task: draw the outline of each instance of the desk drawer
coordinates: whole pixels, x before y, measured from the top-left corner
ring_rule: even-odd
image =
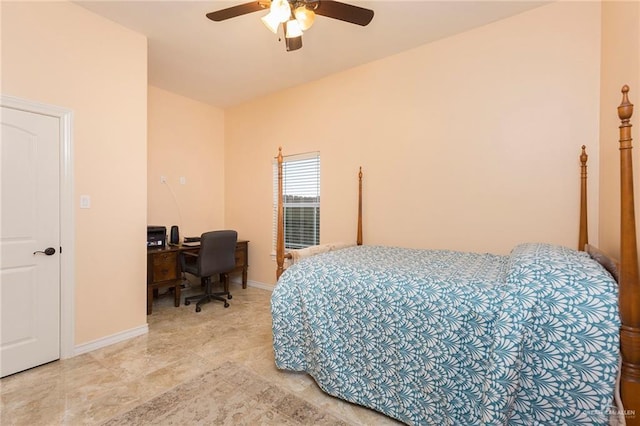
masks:
[[[235,266],[238,267],[244,266],[245,264],[246,255],[244,250],[240,250],[236,249],[235,256]]]
[[[243,267],[247,265],[247,245],[246,241],[241,243],[236,244],[235,255],[235,267],[238,268]]]
[[[153,275],[152,282],[156,282],[176,279],[178,278],[177,269],[177,252],[171,252],[167,253],[158,253],[153,255],[152,268],[152,273]]]

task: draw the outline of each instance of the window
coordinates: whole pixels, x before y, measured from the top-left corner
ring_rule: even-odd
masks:
[[[320,155],[318,151],[313,153],[289,156],[284,157],[283,166],[283,194],[285,249],[298,249],[319,244],[320,238]],[[277,233],[277,204],[278,178],[277,161],[274,161],[273,174],[274,181],[273,222],[273,246],[275,251]]]

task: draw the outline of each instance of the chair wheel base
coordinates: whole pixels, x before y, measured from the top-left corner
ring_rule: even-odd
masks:
[[[224,308],[227,308],[231,305],[226,301],[232,299],[232,296],[229,292],[213,293],[210,292],[210,287],[207,287],[204,294],[192,296],[185,297],[184,301],[184,305],[187,306],[191,304],[192,302],[196,302],[195,312],[201,312],[201,305],[208,303],[214,300],[221,301],[224,303]]]

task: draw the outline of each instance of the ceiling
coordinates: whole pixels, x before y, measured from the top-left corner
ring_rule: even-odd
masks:
[[[434,1],[342,1],[374,10],[375,14],[371,23],[364,27],[317,15],[314,26],[303,34],[303,49],[286,53],[281,35],[274,35],[259,20],[267,11],[261,11],[219,22],[213,22],[205,17],[205,13],[247,2],[246,0],[230,1],[75,1],[83,7],[148,37],[148,80],[149,84],[222,108],[233,106],[255,98],[321,78],[331,74],[369,62],[528,10],[546,3],[539,1],[460,1],[456,0]]]

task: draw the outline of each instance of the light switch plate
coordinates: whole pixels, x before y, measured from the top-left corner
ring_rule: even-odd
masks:
[[[83,209],[89,209],[91,206],[91,197],[88,195],[81,195],[80,198],[80,208]]]

